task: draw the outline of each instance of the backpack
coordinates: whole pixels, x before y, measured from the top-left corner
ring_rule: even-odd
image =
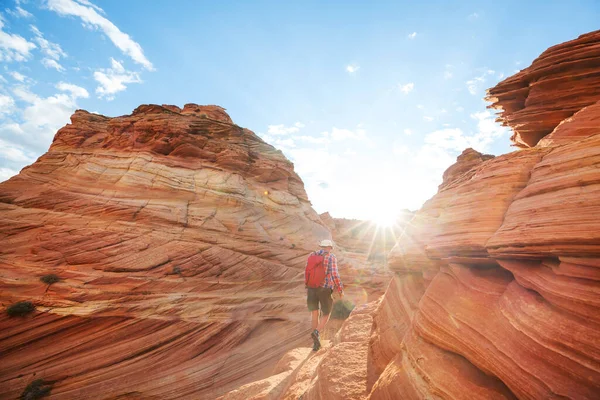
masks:
[[[318,255],[312,252],[308,259],[305,271],[305,283],[307,287],[312,288],[318,288],[322,286],[325,280],[326,275],[326,271],[324,263],[324,258],[322,255]]]

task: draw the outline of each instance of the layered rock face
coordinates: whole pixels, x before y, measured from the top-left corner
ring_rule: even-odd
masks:
[[[349,356],[337,337],[322,350],[298,362],[280,391],[257,391],[249,399],[285,398],[295,387],[304,399],[346,398],[351,399],[597,399],[600,392],[600,145],[600,126],[594,123],[600,116],[598,101],[600,82],[600,32],[595,32],[549,49],[529,68],[490,89],[497,106],[504,110],[500,119],[515,129],[514,144],[527,149],[492,158],[467,149],[446,172],[438,193],[416,213],[387,259],[395,274],[383,298],[355,312],[339,332],[346,332],[360,320],[362,328],[353,328],[358,332],[370,331],[368,335],[357,335],[350,340],[355,351]],[[367,354],[363,347],[368,336]]]
[[[59,130],[49,151],[17,176],[0,185],[0,300],[4,308],[0,319],[0,398],[17,398],[27,384],[37,378],[53,383],[52,399],[113,398],[119,395],[146,398],[213,398],[244,383],[267,376],[283,353],[307,341],[308,324],[303,279],[306,254],[331,234],[309,204],[302,182],[285,156],[250,131],[235,125],[221,107],[189,104],[184,107],[148,105],[138,107],[131,115],[110,118],[77,110],[70,124]],[[33,301],[37,310],[28,316],[8,318],[4,309],[17,301]],[[49,286],[39,281],[40,277],[55,273],[61,280]]]
[[[385,295],[374,319],[370,355],[370,398],[542,398],[596,399],[600,392],[600,31],[548,49],[531,66],[488,91],[501,113],[500,121],[514,128],[514,145],[529,148],[470,165],[460,158],[447,172],[439,193],[424,205],[390,254],[390,266],[398,274]],[[448,171],[467,171],[455,174],[446,182]]]
[[[598,68],[600,64],[600,30],[582,35],[574,40],[553,46],[541,54],[530,66],[488,90],[487,100],[493,103],[490,107],[502,110],[498,120],[513,129],[514,133],[511,138],[516,146],[525,148],[534,146],[545,136],[551,133],[558,125],[586,107],[600,101],[600,72]],[[575,131],[568,135],[578,135]]]

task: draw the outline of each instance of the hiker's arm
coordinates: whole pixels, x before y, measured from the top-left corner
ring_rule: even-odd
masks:
[[[342,285],[340,277],[338,273],[337,260],[336,256],[332,257],[331,275],[335,286],[341,294],[343,291],[343,285]]]

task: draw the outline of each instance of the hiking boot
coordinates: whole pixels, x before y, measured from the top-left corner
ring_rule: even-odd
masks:
[[[316,351],[320,349],[321,347],[320,339],[318,330],[315,329],[311,334],[311,338],[313,339],[314,345],[313,347],[313,351]]]
[[[313,350],[314,352],[318,351],[321,347],[320,343],[316,342],[315,342],[313,346]]]

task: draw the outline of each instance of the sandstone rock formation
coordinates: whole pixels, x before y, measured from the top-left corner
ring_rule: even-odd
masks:
[[[298,364],[280,392],[266,391],[250,399],[281,398],[291,391],[305,399],[351,398],[364,399],[597,399],[600,388],[600,126],[595,123],[600,117],[600,30],[552,48],[542,54],[533,65],[489,90],[494,106],[503,109],[501,120],[515,130],[513,142],[526,149],[493,158],[468,150],[446,172],[438,193],[415,214],[389,255],[389,265],[395,274],[383,298],[369,305],[368,318],[360,310],[351,316],[339,333],[347,332],[356,320],[363,324],[352,345],[357,353],[345,366],[344,347],[338,340]],[[366,331],[370,330],[366,358],[363,351]],[[340,381],[346,382],[347,391],[340,389]]]
[[[0,185],[0,300],[3,310],[0,320],[0,398],[17,398],[27,384],[37,378],[53,383],[52,399],[113,398],[119,395],[146,398],[213,398],[243,384],[266,376],[285,351],[306,344],[308,328],[303,285],[304,256],[322,239],[331,235],[310,205],[302,183],[290,162],[278,151],[250,131],[235,125],[221,107],[189,104],[182,109],[175,106],[142,105],[130,115],[110,118],[78,110],[57,134],[48,152],[18,175]],[[8,318],[3,308],[22,300],[32,301],[38,308],[32,315]],[[40,277],[55,273],[61,280],[49,286],[39,281]],[[352,297],[352,282],[346,282]]]
[[[493,103],[490,107],[501,109],[499,120],[503,125],[512,127],[514,133],[511,139],[517,147],[534,147],[540,139],[549,134],[563,121],[571,117],[576,113],[600,100],[600,83],[598,66],[600,62],[600,30],[582,35],[576,39],[551,47],[541,54],[529,67],[510,77],[489,90],[487,100]]]
[[[594,32],[552,48],[542,54],[531,66],[489,90],[494,106],[503,109],[500,120],[513,128],[515,146],[531,148],[463,167],[461,157],[449,171],[462,171],[441,186],[439,191],[416,215],[390,256],[390,267],[398,273],[375,314],[371,340],[369,372],[372,380],[377,378],[370,393],[371,399],[414,398],[555,398],[594,399],[600,392],[600,326],[597,319],[600,305],[600,217],[600,127],[593,123],[600,115],[597,103],[600,95],[600,32]],[[388,330],[390,315],[397,324],[392,334]]]

